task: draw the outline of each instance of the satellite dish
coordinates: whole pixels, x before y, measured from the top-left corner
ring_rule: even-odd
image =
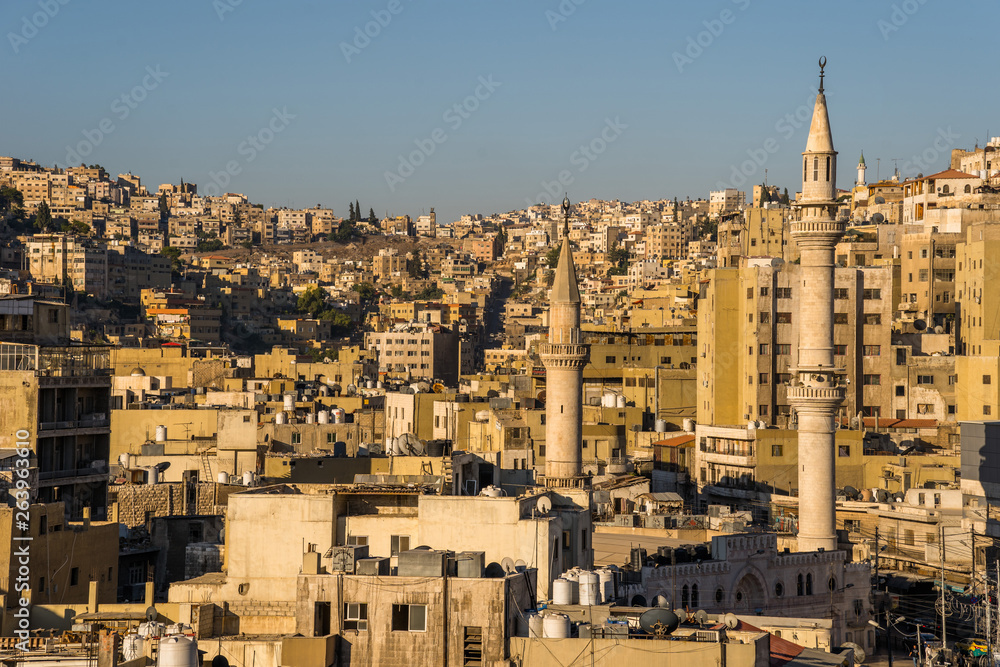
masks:
[[[406,433],[399,436],[396,441],[396,448],[397,452],[404,455],[417,456],[422,456],[425,450],[424,445],[413,433]]]
[[[853,650],[854,654],[854,664],[862,664],[865,660],[867,656],[863,648],[854,642],[846,642],[841,645],[845,648],[849,648]]]
[[[639,621],[640,626],[646,633],[662,637],[671,634],[680,625],[680,620],[676,614],[670,610],[659,608],[652,608],[640,614]]]
[[[694,618],[697,623],[702,626],[706,624],[708,620],[708,613],[704,610],[699,610],[694,613]]]
[[[438,382],[431,386],[433,393],[440,394],[444,392],[446,388],[443,383]]]
[[[216,655],[218,656],[214,657],[211,663],[211,667],[230,667],[230,664],[227,658],[221,655]]]
[[[527,569],[527,563],[521,559],[517,559],[514,564],[515,569],[518,573],[523,572]]]
[[[944,333],[944,327],[939,325],[934,327],[934,331],[937,335],[938,334]]]
[[[162,462],[157,464],[156,464],[155,468],[158,473],[164,471],[170,467],[170,462]]]
[[[552,503],[550,497],[544,496],[539,498],[536,504],[536,509],[538,513],[543,515],[548,513],[552,507]]]
[[[877,204],[883,204],[886,202],[885,201],[884,197],[880,196],[876,196],[874,199],[874,203]]]
[[[847,498],[852,500],[856,498],[860,493],[857,489],[849,485],[844,487],[844,493]]]
[[[504,557],[501,561],[500,565],[505,573],[512,573],[516,572],[516,568],[514,560],[508,557]]]
[[[145,611],[145,617],[148,622],[155,622],[158,618],[158,612],[155,606],[149,606]]]
[[[735,629],[739,624],[739,620],[736,615],[731,613],[727,613],[724,617],[724,623],[727,628],[731,629]]]
[[[369,453],[374,455],[378,455],[382,453],[382,449],[380,444],[376,443],[371,443],[373,444],[368,445],[368,449]]]
[[[653,603],[654,606],[660,608],[668,608],[669,602],[667,598],[663,595],[659,595],[654,598]]]
[[[349,384],[346,389],[347,394],[348,396],[352,396],[356,393],[357,389],[357,387],[353,384]]]
[[[921,319],[918,319],[913,322],[914,329],[918,331],[922,331],[926,329],[927,325],[925,321]]]
[[[427,551],[431,551],[433,549],[429,546],[425,545],[422,545],[417,547],[413,550]]]
[[[499,564],[495,562],[491,562],[485,569],[485,573],[487,578],[502,578],[505,574],[503,567]]]

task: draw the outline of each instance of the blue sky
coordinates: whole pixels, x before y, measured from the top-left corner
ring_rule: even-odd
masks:
[[[996,113],[1000,91],[990,74],[999,49],[985,28],[1000,18],[996,2],[879,1],[705,0],[699,2],[606,0],[364,0],[340,1],[188,0],[116,2],[109,0],[5,0],[0,6],[0,64],[4,85],[0,154],[64,164],[79,147],[114,174],[132,170],[150,186],[183,180],[245,193],[255,202],[277,206],[331,206],[341,215],[354,198],[381,213],[418,215],[433,206],[444,223],[468,212],[512,211],[549,192],[568,190],[572,199],[700,197],[722,184],[763,181],[798,190],[798,159],[808,130],[794,118],[813,103],[819,55],[828,57],[826,81],[842,188],[851,186],[858,153],[863,149],[874,181],[877,157],[882,177],[891,174],[895,157],[907,176],[947,168],[947,147],[970,147],[988,133],[1000,135]]]

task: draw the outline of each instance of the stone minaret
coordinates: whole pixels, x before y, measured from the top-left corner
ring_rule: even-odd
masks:
[[[562,245],[550,298],[548,342],[541,345],[540,354],[542,362],[546,369],[546,437],[545,482],[548,487],[584,487],[589,478],[581,475],[582,447],[582,371],[588,359],[588,346],[581,344],[580,317],[581,302],[569,239],[568,226],[570,203],[568,198],[563,201],[564,229]]]
[[[857,169],[858,171],[856,186],[862,186],[866,185],[866,166],[864,156],[862,151]]]
[[[833,329],[833,290],[835,246],[845,232],[845,223],[836,221],[836,161],[823,86],[825,58],[820,59],[820,83],[803,161],[803,181],[800,219],[791,223],[791,232],[800,252],[800,308],[798,314],[799,357],[792,386],[788,387],[788,399],[798,416],[798,476],[799,520],[798,547],[800,551],[833,550],[837,548],[835,521],[835,442],[834,419],[845,398],[845,390],[841,383],[843,371],[834,368]]]

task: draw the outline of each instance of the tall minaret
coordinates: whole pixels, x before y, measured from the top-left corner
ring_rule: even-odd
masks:
[[[843,371],[834,368],[833,331],[833,290],[835,246],[845,233],[846,223],[836,221],[836,152],[833,146],[823,82],[826,57],[820,59],[820,82],[806,148],[803,154],[803,182],[800,218],[791,223],[791,232],[800,252],[800,308],[798,314],[799,355],[792,386],[788,388],[788,399],[798,416],[798,451],[799,523],[798,546],[799,551],[835,550],[837,546],[835,515],[835,442],[834,419],[845,398],[845,390],[841,383]]]
[[[550,298],[548,342],[541,345],[539,354],[546,369],[546,443],[545,484],[550,487],[584,487],[589,478],[582,475],[582,371],[588,359],[588,346],[581,344],[580,317],[581,302],[574,263],[570,246],[568,224],[570,203],[567,197],[562,204],[564,217],[563,240]]]
[[[864,156],[862,151],[857,170],[858,170],[856,186],[866,186],[866,178],[865,174],[866,170],[866,166]]]

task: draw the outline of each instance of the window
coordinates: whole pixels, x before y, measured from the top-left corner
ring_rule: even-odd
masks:
[[[752,299],[753,297],[753,288],[749,286],[746,290],[746,295],[747,299]]]
[[[802,574],[797,574],[797,585],[796,587],[798,596],[802,596],[804,593],[804,578]]]
[[[772,445],[772,457],[783,457],[783,445]]]
[[[759,384],[764,385],[768,384],[769,378],[769,377],[768,373],[760,373],[759,376]]]
[[[929,385],[934,383],[934,375],[917,375],[917,384],[927,384]]]
[[[987,385],[991,384],[991,375],[983,375],[982,378],[982,384]]]
[[[897,385],[895,388],[895,396],[896,396],[900,397],[905,396],[905,387],[902,385]]]
[[[771,314],[768,312],[759,312],[759,323],[764,324],[768,324],[770,321],[769,315]],[[752,314],[750,316],[752,319]]]
[[[838,457],[850,457],[850,445],[838,445]]]
[[[776,323],[781,324],[792,324],[792,314],[789,312],[780,312],[776,314]]]
[[[983,415],[991,415],[991,406],[989,405],[984,405],[983,408]]]
[[[775,597],[779,598],[783,596],[783,585],[780,581],[775,583],[774,591]]]
[[[905,349],[896,349],[896,365],[907,365],[907,357]]]
[[[806,588],[805,595],[813,595],[813,577],[811,573],[806,574]]]
[[[792,288],[788,287],[782,287],[780,288],[776,288],[775,293],[775,297],[779,299],[792,299]]]
[[[606,358],[605,363],[610,364],[615,364],[616,362],[616,357],[614,356],[606,356]]]
[[[687,584],[682,586],[682,593],[681,597],[682,601],[682,608],[685,608],[689,606],[689,588]]]
[[[844,519],[844,529],[851,533],[861,533],[861,520]]]
[[[765,297],[769,295],[769,288],[767,287],[761,287],[759,292],[761,297]]]
[[[758,350],[760,355],[767,355],[769,352],[769,345],[767,344],[760,344],[759,346],[759,350]]]
[[[296,444],[301,444],[301,433],[292,433],[291,436],[291,442],[293,445]]]
[[[724,597],[724,592],[722,588],[718,588],[715,593],[715,599],[717,604],[722,604]]]
[[[70,572],[70,586],[77,586],[79,583],[79,567],[73,567]]]
[[[391,538],[390,555],[396,555],[401,552],[409,550],[409,536],[399,535],[392,535]]]
[[[758,414],[762,417],[768,416],[769,405],[763,404],[759,406]]]
[[[350,630],[363,631],[368,629],[368,605],[365,603],[344,603],[344,630]]]
[[[392,631],[426,632],[426,605],[392,605],[392,614],[391,625]]]
[[[776,353],[779,355],[789,355],[791,352],[791,348],[790,344],[776,344]]]
[[[847,313],[834,313],[833,320],[834,324],[848,324],[848,317]]]
[[[849,290],[845,288],[835,288],[834,291],[834,298],[840,300],[845,300],[849,298]]]
[[[863,377],[863,385],[870,386],[876,386],[880,385],[880,375],[876,374],[864,374]]]
[[[368,536],[361,536],[349,535],[347,538],[347,546],[364,546],[368,545]]]
[[[880,345],[864,345],[863,348],[863,356],[880,356]]]
[[[864,316],[864,324],[869,325],[881,325],[881,314],[875,313],[866,313]]]
[[[847,353],[847,345],[834,345],[834,354],[838,356],[845,356]]]
[[[920,282],[928,282],[928,269],[920,269],[919,271],[918,278]]]
[[[693,584],[691,591],[691,607],[699,607],[699,588],[697,584]]]
[[[917,413],[925,415],[927,414],[931,414],[934,412],[934,408],[933,404],[917,404]]]
[[[862,297],[866,300],[877,300],[881,299],[881,290],[876,288],[871,289],[865,289]]]

